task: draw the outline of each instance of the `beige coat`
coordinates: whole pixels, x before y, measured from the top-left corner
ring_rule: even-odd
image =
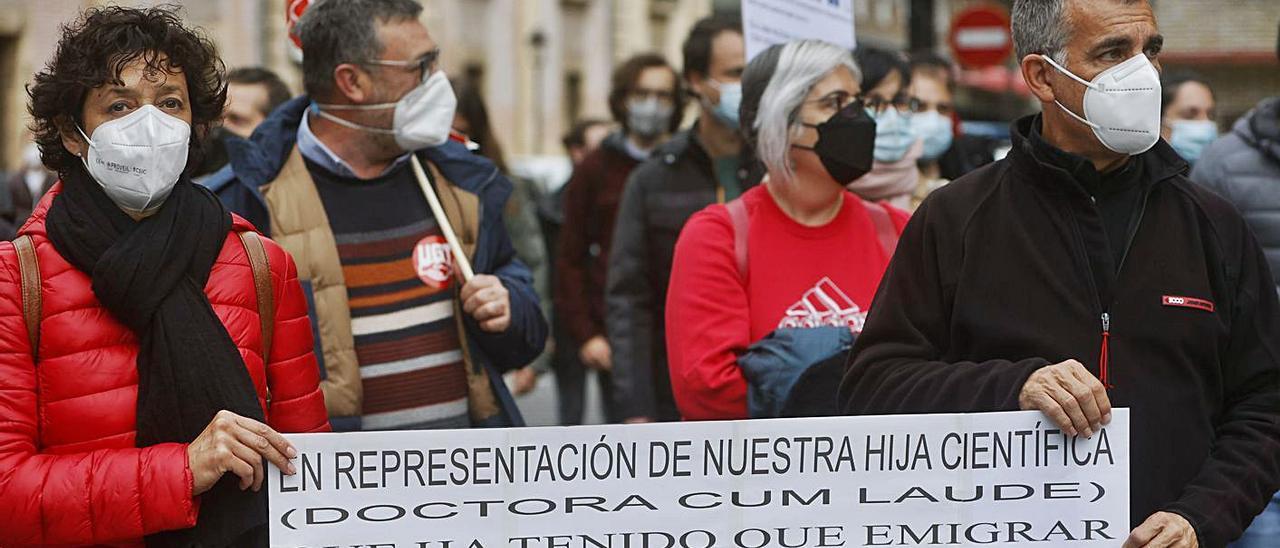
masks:
[[[326,376],[321,385],[329,415],[335,417],[362,415],[362,384],[355,349],[346,285],[335,238],[318,192],[296,145],[276,179],[261,188],[270,212],[273,239],[292,254],[297,264],[299,280],[310,280],[314,293],[317,329],[323,354]],[[473,257],[479,230],[480,198],[468,192],[461,192],[428,161],[423,160],[436,185],[446,217],[455,230],[468,257]],[[455,311],[468,378],[470,397],[470,413],[473,420],[479,421],[498,414],[500,407],[485,371],[473,362],[459,303],[455,297]]]

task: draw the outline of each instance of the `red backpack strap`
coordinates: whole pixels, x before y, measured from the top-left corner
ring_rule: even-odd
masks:
[[[731,201],[726,204],[734,232],[734,250],[737,268],[741,281],[745,284],[747,280],[748,266],[748,246],[749,218],[744,201],[740,198]]]
[[[875,229],[879,242],[890,258],[892,258],[899,239],[899,234],[888,212],[883,205],[864,200],[862,201]]]

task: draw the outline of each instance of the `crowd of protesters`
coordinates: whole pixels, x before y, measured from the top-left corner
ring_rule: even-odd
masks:
[[[612,76],[607,119],[578,121],[563,139],[573,175],[552,191],[513,172],[474,75],[448,74],[415,0],[327,0],[310,5],[295,27],[303,51],[301,96],[261,67],[225,71],[214,46],[168,8],[93,7],[63,29],[56,52],[28,88],[32,141],[0,195],[0,371],[0,545],[266,546],[264,461],[292,474],[295,451],[280,433],[524,426],[518,398],[552,375],[562,425],[585,422],[587,383],[597,382],[607,423],[876,414],[1039,410],[1068,435],[1091,436],[1110,421],[1113,407],[1132,408],[1131,546],[1274,546],[1280,538],[1280,378],[1280,163],[1280,98],[1265,100],[1220,136],[1213,88],[1200,75],[1160,71],[1162,36],[1147,0],[1014,0],[1010,18],[1019,71],[1041,111],[1012,122],[1007,157],[992,139],[965,134],[957,105],[958,69],[936,52],[905,53],[864,43],[852,51],[816,39],[777,44],[748,59],[740,19],[718,14],[695,23],[677,60],[647,53],[622,61]]]

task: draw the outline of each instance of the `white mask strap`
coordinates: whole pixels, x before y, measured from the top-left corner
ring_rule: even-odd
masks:
[[[92,148],[93,144],[89,137],[85,133],[79,124],[75,124],[77,131],[81,134],[85,141],[87,147]],[[81,161],[87,173],[89,170],[89,166],[87,162],[88,148],[81,154],[76,155]]]
[[[383,110],[396,108],[399,103],[398,102],[390,102],[364,105],[344,104],[327,104],[315,103],[318,107],[329,110],[351,110],[360,111]],[[443,71],[435,71],[429,75],[425,76],[420,83],[408,92],[406,96],[410,93],[419,88],[427,86],[432,81],[445,79]]]
[[[316,103],[317,106],[328,110],[354,110],[358,111],[385,110],[395,108],[398,103],[382,103],[365,105],[339,104],[324,104]]]
[[[1102,127],[1076,114],[1066,107],[1061,103],[1055,99],[1055,104],[1068,114],[1082,123],[1092,128],[1102,130]]]
[[[1087,87],[1091,89],[1095,89],[1095,84],[1084,80],[1060,65],[1050,57],[1043,54],[1039,56],[1059,71]],[[1095,129],[1102,129],[1102,127],[1080,116],[1073,112],[1056,99],[1053,101],[1064,111],[1075,119],[1088,126]]]
[[[1096,88],[1096,84],[1085,80],[1076,75],[1059,64],[1050,57],[1046,55],[1041,55],[1039,56],[1058,70],[1083,85],[1090,88]]]
[[[394,135],[395,131],[392,129],[370,127],[343,119],[318,108],[313,109],[316,114],[330,121],[347,128],[355,130],[363,131],[380,134]]]

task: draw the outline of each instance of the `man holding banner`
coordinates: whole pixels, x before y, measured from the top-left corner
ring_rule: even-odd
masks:
[[[527,268],[517,261],[500,213],[513,187],[488,159],[473,154],[450,131],[457,99],[438,63],[439,50],[419,19],[422,7],[413,0],[342,0],[316,3],[305,10],[296,27],[303,50],[305,96],[285,104],[260,126],[251,140],[229,144],[230,169],[214,175],[208,184],[232,208],[279,242],[297,261],[304,288],[308,290],[325,378],[321,384],[335,428],[377,430],[523,425],[500,373],[525,365],[542,351],[547,331]]]
[[[1066,435],[1092,437],[1110,420],[1112,405],[1132,409],[1131,519],[1136,527],[1125,546],[1223,546],[1240,534],[1280,485],[1280,310],[1267,263],[1251,232],[1229,204],[1187,180],[1187,166],[1160,137],[1160,90],[1158,56],[1163,41],[1148,0],[1016,0],[1011,25],[1024,77],[1044,112],[1013,123],[1013,148],[1007,158],[959,179],[927,199],[908,225],[877,297],[840,393],[847,412],[858,414],[1042,410]]]

